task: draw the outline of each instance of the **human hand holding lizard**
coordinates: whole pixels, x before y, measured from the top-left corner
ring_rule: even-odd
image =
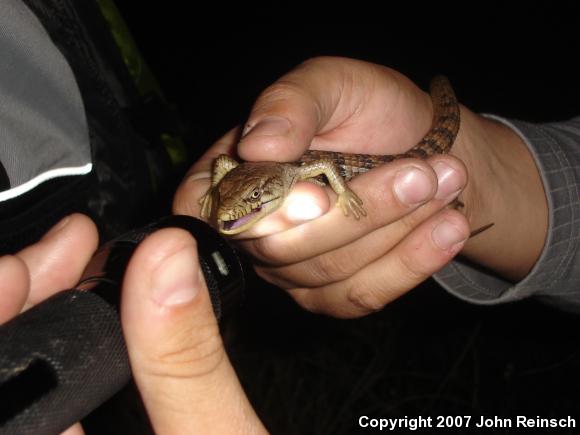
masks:
[[[363,201],[370,216],[359,221],[345,218],[339,210],[329,207],[328,197],[334,195],[308,183],[299,184],[281,209],[261,221],[241,235],[240,243],[260,261],[257,272],[268,280],[288,290],[300,304],[311,310],[343,317],[359,316],[378,309],[418,284],[449,262],[464,246],[470,230],[494,221],[496,228],[468,242],[462,253],[512,279],[521,278],[533,265],[542,246],[545,233],[545,214],[525,219],[524,199],[546,206],[542,189],[533,161],[518,137],[506,127],[476,115],[462,107],[462,125],[452,152],[468,165],[471,181],[461,198],[465,206],[463,213],[445,208],[466,187],[466,169],[460,160],[448,155],[438,155],[425,160],[400,160],[375,169],[352,180],[349,185]],[[319,58],[304,63],[263,92],[254,107],[237,150],[243,161],[296,161],[309,147],[350,153],[393,154],[404,152],[416,144],[430,128],[433,110],[429,96],[400,74],[384,67],[347,59]],[[207,177],[211,162],[219,153],[231,153],[239,139],[240,131],[234,130],[217,142],[193,168],[176,195],[174,206],[176,212],[200,215],[197,200],[207,189]],[[293,199],[306,198],[312,218],[325,215],[306,223],[295,217]],[[304,210],[304,201],[298,208]]]

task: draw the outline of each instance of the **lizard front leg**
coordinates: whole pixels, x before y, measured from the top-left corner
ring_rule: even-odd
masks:
[[[334,162],[329,159],[321,159],[314,162],[306,164],[300,167],[299,178],[301,180],[311,179],[319,175],[324,174],[334,192],[338,195],[337,206],[341,208],[345,216],[348,216],[351,212],[357,221],[362,216],[366,216],[366,212],[363,206],[363,202],[353,191],[349,189],[344,180],[340,175]]]
[[[227,155],[221,154],[214,160],[213,164],[211,182],[211,186],[203,197],[200,198],[199,203],[201,206],[201,218],[210,218],[213,205],[213,199],[214,189],[228,172],[237,167],[239,163]]]

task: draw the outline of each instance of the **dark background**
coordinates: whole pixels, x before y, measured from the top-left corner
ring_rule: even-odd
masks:
[[[480,307],[466,304],[450,296],[430,281],[374,315],[359,320],[343,321],[312,315],[297,308],[281,291],[265,286],[252,286],[245,308],[223,325],[230,356],[258,413],[273,433],[349,433],[355,430],[358,416],[391,417],[438,415],[580,417],[580,318],[557,311],[533,301],[498,307]],[[561,120],[580,113],[579,8],[572,2],[507,7],[501,2],[471,2],[447,8],[413,2],[404,11],[391,3],[332,5],[322,14],[299,5],[286,4],[263,7],[218,5],[211,11],[196,10],[190,2],[138,2],[117,1],[141,49],[168,96],[195,132],[193,146],[200,152],[231,127],[241,122],[259,92],[285,72],[311,56],[338,55],[367,60],[396,68],[425,88],[431,76],[442,73],[450,77],[460,101],[473,110],[537,122]],[[495,433],[513,433],[508,429]]]

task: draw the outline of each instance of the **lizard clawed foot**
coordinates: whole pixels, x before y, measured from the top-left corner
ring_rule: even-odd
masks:
[[[201,206],[200,216],[205,219],[207,219],[210,217],[213,203],[213,190],[214,189],[210,188],[203,197],[200,198],[199,203]]]
[[[351,190],[347,189],[342,193],[338,196],[337,206],[341,208],[345,216],[347,216],[351,213],[358,220],[362,216],[366,216],[366,212],[362,205],[363,201]]]

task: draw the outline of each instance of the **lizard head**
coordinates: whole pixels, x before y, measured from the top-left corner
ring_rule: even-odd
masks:
[[[281,206],[291,186],[293,177],[285,165],[268,162],[256,162],[254,163],[243,163],[227,173],[217,186],[218,190],[219,200],[216,212],[217,226],[220,233],[228,235],[238,234],[248,229],[258,221],[270,214]]]

